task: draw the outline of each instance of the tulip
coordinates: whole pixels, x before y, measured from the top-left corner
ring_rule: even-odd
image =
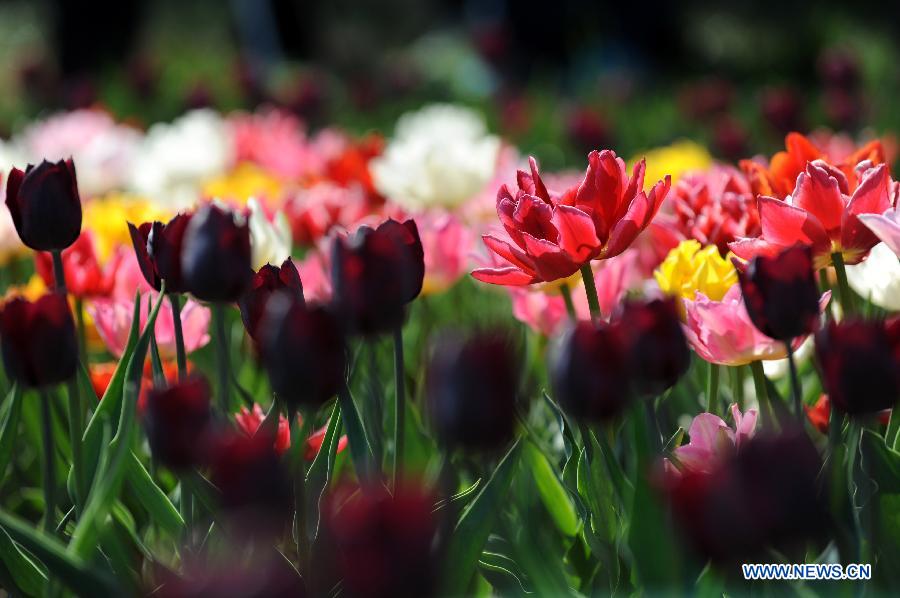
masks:
[[[667,471],[678,479],[683,473],[712,473],[721,463],[725,462],[748,441],[754,436],[759,411],[751,409],[742,414],[737,404],[732,404],[730,408],[734,421],[734,428],[730,427],[719,417],[710,413],[702,413],[694,417],[688,431],[689,443],[678,447],[673,452],[674,461],[678,465],[674,466],[666,460]]]
[[[867,259],[860,263],[846,268],[847,280],[851,289],[858,295],[875,305],[890,312],[900,311],[900,261],[886,244],[881,243],[872,248]]]
[[[622,412],[628,403],[631,394],[628,349],[624,332],[621,327],[604,323],[578,322],[563,338],[551,371],[551,376],[560,404],[576,418],[592,421],[605,421],[613,418]]]
[[[841,411],[853,415],[872,413],[893,407],[900,395],[900,337],[897,319],[888,322],[848,319],[839,323],[832,321],[816,334],[816,355],[822,376],[823,385],[832,405]]]
[[[477,451],[502,449],[513,436],[519,381],[519,368],[508,339],[499,334],[481,333],[467,339],[452,335],[442,338],[435,350],[428,369],[427,393],[433,424],[439,438],[448,445]]]
[[[751,320],[758,329],[769,337],[786,342],[798,337],[807,335],[817,327],[819,312],[819,294],[812,265],[812,254],[808,247],[796,246],[785,250],[773,257],[756,257],[745,271],[739,274],[744,303]]]
[[[247,202],[252,254],[252,268],[258,269],[269,263],[276,263],[281,262],[290,257],[292,240],[290,226],[284,213],[280,211],[276,212],[271,222],[256,198],[251,197]]]
[[[184,234],[192,217],[192,213],[184,213],[176,216],[165,225],[160,222],[146,222],[137,227],[129,222],[128,227],[139,266],[148,284],[155,290],[160,290],[161,282],[165,280],[167,293],[182,293],[186,291],[185,281],[182,276],[181,254]]]
[[[843,263],[854,264],[863,260],[879,239],[858,219],[863,214],[881,214],[891,207],[893,183],[887,165],[872,166],[870,161],[859,164],[860,182],[852,191],[849,180],[845,173],[823,161],[817,160],[808,164],[799,175],[791,196],[783,200],[763,195],[757,199],[762,233],[756,238],[741,238],[728,245],[737,257],[749,260],[758,255],[773,256],[797,243],[811,247],[814,267],[818,269],[830,265],[834,254],[839,254]]]
[[[425,274],[423,282],[422,295],[440,293],[448,289],[464,275],[468,268],[468,260],[473,247],[474,237],[471,231],[455,217],[449,214],[442,214],[438,216],[427,215],[417,217],[417,227],[420,234],[424,252]]]
[[[215,204],[207,204],[191,217],[184,234],[181,255],[182,275],[186,290],[201,300],[222,303],[235,302],[248,287],[252,276],[250,238],[247,222],[239,222],[236,215]]]
[[[292,500],[291,485],[285,469],[274,448],[273,438],[266,434],[257,434],[251,437],[236,431],[221,434],[211,445],[208,460],[212,481],[220,492],[221,506],[230,524],[240,531],[255,536],[279,532],[289,517]]]
[[[70,160],[52,163],[45,160],[37,166],[29,164],[24,172],[14,167],[9,173],[6,188],[6,203],[19,236],[25,245],[37,251],[61,251],[74,243],[81,232],[82,214],[81,202],[78,190],[74,163]]]
[[[377,598],[404,596],[428,597],[435,594],[438,570],[433,545],[438,523],[434,510],[435,499],[424,489],[407,484],[396,489],[393,496],[380,487],[348,497],[349,492],[336,492],[328,499],[325,511],[325,532],[335,546],[337,571],[343,577],[343,590],[350,595]]]
[[[57,294],[48,294],[33,302],[18,297],[7,301],[0,312],[0,344],[7,375],[12,379],[28,387],[41,388],[52,386],[73,378],[76,372],[78,360],[78,347],[75,326],[65,297]]]
[[[242,406],[239,412],[234,417],[238,429],[248,436],[256,435],[266,416],[258,404],[254,404],[252,411]],[[283,415],[279,415],[279,419],[274,444],[275,453],[282,455],[289,449],[291,444],[289,422]],[[304,458],[309,461],[313,461],[320,451],[327,432],[327,424],[312,433],[306,441],[304,452]],[[342,435],[338,441],[337,452],[339,453],[345,449],[348,441],[346,435]],[[302,425],[302,416],[298,415],[298,425]]]
[[[624,161],[609,150],[589,154],[589,165],[581,185],[561,193],[550,193],[541,178],[535,160],[530,158],[530,174],[520,171],[518,175],[518,190],[514,196],[505,184],[498,191],[496,204],[498,216],[508,235],[508,240],[488,234],[483,237],[485,246],[508,262],[509,266],[476,269],[472,274],[476,279],[487,283],[518,286],[557,280],[572,275],[593,259],[605,259],[621,254],[650,223],[670,189],[670,176],[655,184],[647,195],[643,190],[645,161],[636,163],[630,178],[626,173]]]
[[[317,407],[334,396],[343,385],[346,363],[346,348],[340,324],[336,317],[324,307],[317,305],[306,305],[292,301],[281,295],[275,295],[268,303],[258,334],[263,362],[269,376],[272,388],[282,400],[293,406],[306,405]]]
[[[390,218],[375,229],[364,226],[348,239],[338,237],[334,240],[332,255],[334,304],[351,331],[367,334],[376,334],[395,330],[402,324],[405,306],[417,297],[421,291],[424,277],[424,253],[415,222],[409,219],[402,224]]]
[[[672,250],[654,273],[654,277],[662,291],[667,294],[692,300],[698,290],[712,300],[720,300],[737,281],[737,274],[734,267],[730,261],[722,257],[716,245],[710,245],[703,248],[697,240],[689,239],[682,242]]]
[[[177,472],[185,471],[200,463],[203,456],[204,443],[207,439],[211,422],[210,387],[205,378],[198,375],[169,387],[150,389],[142,416],[149,444],[155,458],[164,465]]]
[[[62,252],[62,260],[66,287],[69,293],[80,299],[108,296],[112,291],[119,262],[118,256],[114,256],[103,268],[100,263],[95,250],[95,241],[92,232],[85,230],[74,243]],[[55,284],[52,255],[46,252],[35,252],[35,270],[49,289]]]
[[[687,371],[690,365],[690,355],[684,334],[682,330],[675,302],[671,299],[663,300],[658,299],[646,302],[626,301],[615,321],[616,325],[622,328],[626,336],[631,366],[636,373],[633,379],[634,391],[637,395],[655,396],[672,387]]]
[[[727,565],[742,562],[756,562],[773,548],[782,551],[803,548],[808,540],[821,538],[827,530],[828,516],[818,489],[817,477],[821,467],[821,460],[814,446],[804,432],[789,429],[778,436],[756,436],[742,443],[741,448],[730,457],[720,462],[709,472],[687,472],[677,478],[669,477],[668,494],[676,521],[700,556]]]
[[[287,258],[283,263],[280,268],[267,264],[260,268],[254,275],[250,289],[240,298],[239,305],[243,322],[246,329],[251,338],[258,339],[258,328],[265,312],[266,305],[273,294],[278,293],[288,297],[293,301],[302,304],[304,303],[303,288],[299,273],[291,258]]]
[[[889,208],[882,214],[862,214],[858,217],[864,224],[900,258],[900,209],[894,208]]]

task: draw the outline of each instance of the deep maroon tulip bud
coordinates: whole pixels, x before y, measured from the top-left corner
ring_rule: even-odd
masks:
[[[263,362],[268,373],[272,389],[283,400],[292,405],[318,406],[333,397],[344,383],[346,360],[346,348],[342,329],[336,317],[323,306],[313,305],[307,306],[281,294],[274,294],[268,302],[265,314],[257,330]]]
[[[641,396],[655,396],[674,386],[687,371],[690,364],[690,352],[682,328],[677,308],[674,299],[655,299],[649,302],[633,301],[626,301],[616,321],[626,335],[629,349],[630,370],[634,372],[633,381],[633,392]]]
[[[755,257],[744,272],[738,271],[744,302],[750,319],[761,332],[771,338],[787,342],[794,338],[808,334],[816,328],[819,314],[819,294],[815,279],[810,248],[798,245],[788,249],[773,257]]]
[[[152,453],[157,460],[174,471],[184,471],[199,463],[202,458],[211,420],[210,387],[205,378],[199,375],[167,388],[156,388],[149,390],[142,418]]]
[[[274,293],[282,294],[294,302],[303,304],[304,300],[302,284],[298,271],[292,260],[288,258],[283,263],[280,268],[267,263],[255,273],[252,280],[250,289],[240,298],[239,305],[243,322],[246,329],[251,338],[258,340],[258,328],[264,315],[267,303]]]
[[[402,597],[429,597],[436,592],[437,566],[433,545],[438,523],[433,512],[435,500],[426,490],[407,485],[398,488],[393,497],[381,487],[357,494],[348,500],[349,491],[337,492],[330,496],[326,506],[325,519],[326,533],[336,549],[337,570],[343,579],[343,590],[348,596],[375,598]]]
[[[553,384],[559,401],[563,408],[576,418],[594,421],[606,421],[619,415],[628,403],[631,392],[629,367],[630,363],[628,345],[623,332],[619,326],[602,323],[579,322],[563,336],[560,349],[554,361],[551,372]]]
[[[182,277],[181,262],[182,245],[186,229],[192,217],[192,213],[184,213],[176,216],[166,224],[159,222],[146,222],[137,227],[130,223],[128,225],[134,249],[141,271],[148,283],[156,290],[160,289],[162,280],[166,280],[166,291],[172,293],[181,293],[187,291]]]
[[[333,247],[333,281],[335,305],[352,331],[367,334],[375,334],[391,331],[402,324],[405,306],[417,297],[421,290],[424,276],[424,253],[415,222],[411,219],[401,223],[389,219],[374,229],[363,225],[350,239],[336,238]]]
[[[900,337],[897,333],[897,319],[887,323],[881,321],[845,320],[839,323],[830,322],[816,334],[815,349],[825,389],[833,405],[843,412],[851,414],[873,413],[893,407],[900,396]]]
[[[676,520],[697,552],[704,558],[710,558],[719,563],[752,562],[756,558],[765,556],[771,548],[784,551],[805,547],[806,542],[827,536],[829,520],[818,490],[817,475],[821,468],[821,460],[814,446],[802,430],[789,430],[777,436],[757,436],[746,442],[737,453],[709,473],[689,473],[671,481],[668,491]]]
[[[72,159],[52,163],[45,160],[37,166],[29,164],[24,172],[14,167],[8,174],[6,203],[11,214],[14,225],[23,243],[31,249],[42,251],[62,250],[73,244],[81,233],[82,213],[80,197],[78,192],[75,168]]]
[[[274,447],[273,437],[263,433],[250,436],[233,429],[213,442],[209,457],[209,463],[213,484],[220,490],[221,506],[230,524],[240,532],[256,536],[278,533],[289,518],[292,502],[292,492],[289,478]]]
[[[250,237],[247,222],[237,222],[240,217],[231,211],[209,203],[191,217],[184,234],[181,255],[182,276],[187,290],[200,300],[216,302],[235,302],[248,287],[252,276]]]
[[[428,370],[427,390],[433,424],[441,440],[448,445],[474,450],[490,450],[503,448],[513,436],[515,405],[518,392],[519,370],[517,360],[508,339],[499,334],[482,333],[467,339],[450,335],[441,340],[435,351]]]
[[[29,387],[44,387],[58,384],[72,378],[76,374],[78,349],[75,326],[65,297],[56,293],[45,295],[33,303],[21,298],[13,298],[5,304],[0,312],[0,344],[7,375],[12,379]]]

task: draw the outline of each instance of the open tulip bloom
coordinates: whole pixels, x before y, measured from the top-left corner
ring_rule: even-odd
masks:
[[[39,143],[17,138],[15,148],[69,146],[89,190],[79,193],[72,160],[3,172],[9,226],[19,253],[1,254],[0,345],[4,369],[0,381],[0,587],[14,596],[336,596],[405,597],[828,593],[899,594],[900,492],[900,338],[897,189],[883,148],[789,134],[784,152],[735,165],[715,164],[704,147],[679,143],[628,161],[608,149],[590,152],[583,172],[539,170],[537,158],[516,172],[517,150],[468,110],[443,106],[406,117],[387,146],[374,134],[361,139],[332,126],[310,135],[298,117],[275,110],[224,115],[207,108],[142,133],[128,128],[136,173],[101,164],[71,135],[43,123]],[[871,579],[745,579],[740,565],[772,562],[851,573],[851,566],[871,564]],[[126,139],[115,119],[81,115],[72,123]],[[603,136],[594,125],[572,133],[579,145]]]

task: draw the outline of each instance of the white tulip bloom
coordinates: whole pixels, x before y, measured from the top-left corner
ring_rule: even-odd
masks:
[[[858,264],[846,267],[847,276],[850,287],[863,298],[870,300],[873,304],[890,311],[900,310],[900,260],[885,243],[880,243],[871,250],[868,259]]]
[[[269,220],[257,199],[251,197],[247,203],[249,210],[249,228],[250,232],[253,270],[257,270],[268,263],[279,267],[291,254],[292,244],[292,236],[290,226],[284,213],[280,210],[276,212],[272,221]]]
[[[499,138],[488,133],[483,119],[479,113],[465,107],[447,104],[435,104],[402,116],[397,123],[395,135],[381,156],[372,160],[370,167],[376,188],[385,196],[402,207],[413,212],[435,207],[455,208],[477,195],[494,176],[501,144]]]

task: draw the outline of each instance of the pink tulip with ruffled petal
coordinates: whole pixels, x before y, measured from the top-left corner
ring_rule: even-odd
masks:
[[[140,271],[134,252],[122,250],[111,297],[93,300],[87,307],[99,335],[109,351],[116,357],[120,357],[124,351],[132,322],[135,291],[141,291],[140,321],[142,328],[146,323],[148,314],[147,297],[156,302],[158,294],[150,288]],[[181,319],[186,351],[189,353],[207,344],[210,339],[208,332],[210,317],[210,310],[189,298],[182,306]],[[165,361],[175,359],[176,353],[175,346],[174,319],[170,303],[167,299],[161,306],[155,326],[155,334],[161,358]]]
[[[894,207],[881,214],[870,214],[860,215],[859,219],[882,241],[900,258],[900,209]],[[896,204],[896,192],[895,194],[895,206]]]
[[[713,301],[698,291],[693,301],[684,300],[686,322],[683,326],[688,342],[697,354],[705,360],[712,363],[734,366],[747,364],[754,361],[781,359],[787,355],[785,344],[768,337],[759,332],[750,319],[745,307],[739,285],[736,284],[730,288],[721,301]],[[820,297],[820,310],[824,310],[831,296],[830,290]],[[794,342],[795,349],[800,347],[805,337],[798,337]]]
[[[737,405],[733,403],[730,408],[734,421],[734,428],[729,427],[720,417],[711,413],[701,413],[694,418],[688,431],[689,437],[688,444],[675,448],[672,454],[675,464],[666,458],[665,463],[666,474],[679,476],[683,473],[710,473],[754,435],[758,414],[757,410],[751,408],[742,414]]]

